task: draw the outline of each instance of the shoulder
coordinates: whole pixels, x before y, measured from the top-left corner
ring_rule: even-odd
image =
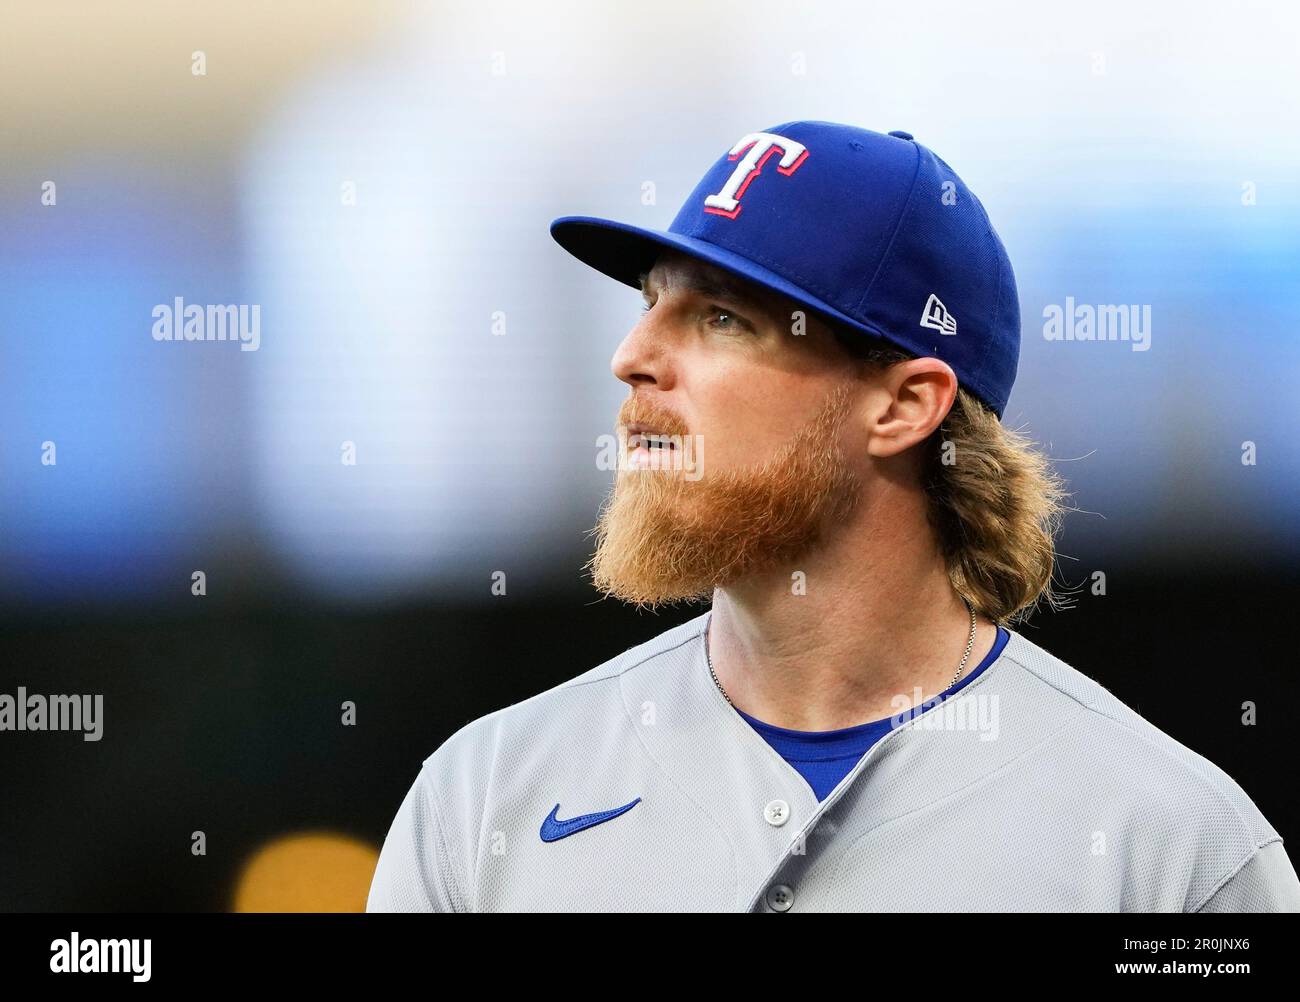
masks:
[[[1179,856],[1189,876],[1188,911],[1200,906],[1221,884],[1269,846],[1281,847],[1282,837],[1239,783],[1215,763],[1165,732],[1099,683],[1014,630],[998,666],[1005,673],[998,691],[1014,696],[1029,713],[1018,713],[1016,707],[1003,707],[1002,719],[1032,730],[1049,754],[1042,757],[1082,802],[1095,804],[1100,814],[1121,820],[1126,830],[1118,833],[1126,844],[1154,846],[1170,856]]]
[[[624,694],[623,680],[632,674],[646,676],[652,690],[656,679],[679,668],[681,660],[674,656],[699,638],[708,620],[706,612],[534,696],[485,715],[462,726],[425,759],[417,780],[443,835],[450,871],[462,874],[462,885],[471,886],[484,841],[494,837],[489,819],[507,814],[539,789],[555,787],[562,775],[581,774],[589,768],[593,755],[622,756],[637,740]]]
[[[1039,698],[1072,709],[1064,737],[1089,751],[1099,768],[1122,769],[1125,781],[1135,789],[1164,802],[1175,800],[1183,805],[1184,813],[1218,816],[1257,846],[1279,836],[1239,784],[1221,768],[1152,723],[1099,683],[1021,635],[1014,632],[1002,656],[1026,676],[1029,687],[1037,689]]]
[[[511,756],[529,754],[528,749],[542,743],[567,743],[576,735],[585,734],[588,741],[598,740],[600,734],[620,725],[628,718],[619,681],[629,673],[652,675],[671,671],[676,663],[667,656],[694,642],[701,634],[707,622],[707,612],[671,628],[541,693],[473,720],[456,731],[423,761],[421,776],[448,801],[448,809],[480,806],[489,782],[508,782]]]

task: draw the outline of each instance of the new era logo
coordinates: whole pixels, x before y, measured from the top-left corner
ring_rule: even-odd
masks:
[[[931,294],[926,303],[920,323],[921,326],[937,330],[944,334],[955,335],[957,327],[955,318],[951,316],[947,309],[935,294]]]

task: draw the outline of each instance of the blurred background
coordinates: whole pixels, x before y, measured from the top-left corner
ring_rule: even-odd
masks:
[[[1288,623],[1299,591],[1297,382],[1300,378],[1300,8],[1289,4],[1094,4],[1048,11],[1013,3],[549,3],[6,3],[0,55],[0,693],[103,693],[102,740],[55,732],[0,733],[0,908],[8,910],[360,910],[379,845],[422,760],[463,723],[568,679],[704,610],[639,615],[599,598],[582,573],[599,504],[612,480],[592,459],[626,392],[608,362],[638,314],[640,297],[565,255],[546,231],[554,216],[593,213],[663,229],[709,165],[740,135],[802,117],[912,133],[952,165],[984,202],[1017,270],[1024,328],[1019,378],[1004,419],[1057,459],[1077,505],[1060,538],[1060,585],[1082,585],[1070,607],[1017,627],[1234,776],[1292,847],[1300,843],[1288,712],[1298,692]],[[1047,340],[1043,311],[1066,303],[1150,307],[1149,344]],[[259,342],[158,340],[158,309],[177,303],[256,306]],[[1241,726],[1243,702],[1257,704],[1257,725]]]

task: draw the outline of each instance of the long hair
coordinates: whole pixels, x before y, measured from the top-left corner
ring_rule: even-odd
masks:
[[[1029,616],[1043,599],[1055,609],[1067,604],[1052,590],[1056,540],[1068,495],[1063,481],[1030,439],[1002,425],[996,415],[971,393],[959,387],[952,409],[923,445],[922,485],[928,499],[927,514],[947,564],[952,585],[978,610],[996,622],[1011,624]],[[915,357],[883,340],[833,326],[831,330],[848,354],[877,369]]]

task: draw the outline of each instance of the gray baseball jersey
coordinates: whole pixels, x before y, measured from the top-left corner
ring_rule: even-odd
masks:
[[[1000,656],[965,688],[882,737],[820,803],[805,780],[729,705],[712,681],[705,659],[706,612],[550,690],[466,724],[424,761],[387,834],[370,890],[367,911],[1201,911],[1300,911],[1300,883],[1278,833],[1240,786],[1221,769],[1164,733],[1095,682],[1014,631]]]

